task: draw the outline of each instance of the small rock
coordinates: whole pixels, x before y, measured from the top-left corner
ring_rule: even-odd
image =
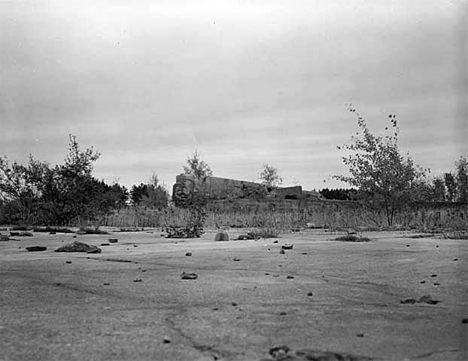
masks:
[[[280,311],[280,316],[284,316],[288,314],[287,313],[283,311],[281,313]]]
[[[360,333],[356,334],[356,336],[361,338],[364,337],[364,333]]]
[[[274,277],[278,277],[280,276],[276,274],[274,275],[272,276]]]
[[[439,248],[439,245],[436,245],[436,248]]]
[[[108,243],[117,243],[118,241],[119,240],[115,238],[111,238],[107,240],[110,242]]]
[[[191,252],[187,252],[186,254],[185,252],[185,256],[192,256],[192,253]]]
[[[59,282],[53,284],[56,286],[60,286],[62,284]]]
[[[270,273],[265,273],[265,275],[270,275]]]
[[[417,301],[415,299],[411,298],[410,299],[400,300],[400,303],[403,304],[415,304]]]
[[[281,248],[279,253],[281,254],[285,254],[285,251],[282,249]]]
[[[183,272],[181,275],[181,279],[188,280],[193,280],[198,278],[198,275],[194,273],[189,273]]]
[[[110,285],[110,283],[103,283],[104,286],[106,286]]]
[[[100,244],[100,246],[108,246],[111,244],[107,243],[104,243]]]
[[[75,236],[74,234],[73,238],[77,238],[76,234]]]
[[[164,337],[163,339],[163,343],[167,343],[165,344],[171,343],[171,339],[167,337]]]
[[[429,295],[425,295],[421,297],[420,298],[418,301],[419,303],[436,304],[441,302],[442,301],[435,300]]]
[[[437,274],[432,274],[431,277],[437,277]]]
[[[36,252],[43,251],[47,250],[47,247],[41,246],[29,246],[31,247],[26,247],[26,250],[30,252]]]
[[[439,284],[441,283],[436,282],[432,285],[437,286],[441,285]]]
[[[294,279],[294,276],[290,276],[290,275],[285,278],[289,279]]]
[[[281,268],[282,266],[283,265],[279,265],[277,266]]]
[[[453,261],[458,261],[458,258],[454,258]]]
[[[276,241],[273,241],[273,243],[278,243],[278,240],[274,240]]]
[[[71,264],[73,262],[70,260],[64,261],[68,264]]]
[[[308,296],[310,297],[314,295],[313,294],[312,292],[308,292],[307,295]]]
[[[235,307],[239,305],[235,302],[231,302],[231,305]]]
[[[463,318],[461,322],[463,324],[467,324],[468,322],[468,318]]]
[[[142,282],[142,279],[134,279],[133,282]]]
[[[211,310],[216,311],[220,309],[217,307],[215,307]]]
[[[419,282],[422,284],[427,283],[425,282],[427,281],[423,280]]]
[[[284,250],[289,250],[293,249],[293,245],[291,244],[285,244],[280,247]]]
[[[218,232],[215,237],[214,241],[216,242],[223,241],[229,241],[229,237],[227,233],[225,232]]]
[[[288,346],[284,345],[282,346],[274,347],[269,350],[270,355],[272,356],[273,360],[286,360],[287,355],[290,349]]]
[[[406,247],[410,247],[411,246],[407,244]]]
[[[304,255],[307,255],[307,252],[303,252],[300,254]]]
[[[92,254],[101,253],[102,251],[102,250],[96,246],[90,246],[90,248],[85,252],[88,253]]]
[[[233,259],[233,261],[240,261],[240,259],[236,257],[236,258]]]
[[[145,269],[144,269],[140,271],[143,272],[143,273],[148,271]]]
[[[134,244],[133,247],[135,248],[139,246]]]

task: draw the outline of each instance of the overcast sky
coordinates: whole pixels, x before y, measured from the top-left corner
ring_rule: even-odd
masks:
[[[348,142],[357,129],[356,119],[346,110],[345,103],[352,102],[366,119],[371,130],[379,134],[388,124],[388,114],[396,114],[401,129],[400,144],[402,151],[409,151],[415,162],[438,174],[453,169],[453,163],[462,154],[468,154],[467,75],[467,2],[463,0],[378,1],[372,0],[314,1],[118,1],[0,1],[0,154],[23,163],[29,154],[53,164],[62,162],[67,152],[68,134],[76,135],[82,148],[93,146],[102,154],[95,167],[95,176],[110,182],[117,180],[128,187],[148,180],[154,172],[170,189],[187,158],[197,148],[216,176],[256,181],[263,164],[268,163],[278,168],[285,185],[301,184],[305,189],[346,186],[330,179],[330,175],[347,173],[336,146]]]

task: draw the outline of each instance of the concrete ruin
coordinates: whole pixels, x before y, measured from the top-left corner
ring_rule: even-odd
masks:
[[[315,201],[319,202],[323,200],[322,196],[317,192],[313,191],[304,191],[301,186],[283,187],[270,187],[263,184],[253,182],[216,177],[207,177],[203,179],[198,179],[194,176],[185,174],[181,174],[176,177],[176,182],[173,187],[173,200],[177,203],[183,194],[189,194],[193,192],[204,195],[208,201],[218,202],[223,200],[228,201],[242,200],[254,202],[269,201],[280,202],[284,200]]]

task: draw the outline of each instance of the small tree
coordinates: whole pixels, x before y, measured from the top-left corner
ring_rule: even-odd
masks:
[[[162,209],[167,207],[169,200],[169,194],[164,185],[165,184],[160,184],[158,177],[154,174],[150,179],[148,184],[141,183],[140,185],[134,185],[132,188],[130,193],[133,204],[137,205],[141,205],[145,207],[152,208]]]
[[[187,158],[187,166],[183,166],[184,173],[188,175],[194,175],[196,179],[201,180],[213,175],[213,173],[209,165],[201,159],[201,155],[196,148],[194,154],[190,157]]]
[[[444,173],[444,181],[447,192],[447,201],[452,202],[456,201],[457,189],[457,184],[455,178],[452,173],[446,172],[448,173]]]
[[[261,172],[260,173],[259,177],[262,181],[263,184],[270,187],[276,187],[281,184],[282,184],[283,180],[279,175],[278,173],[278,169],[268,164],[264,164]]]
[[[357,117],[357,122],[361,132],[351,138],[352,144],[340,146],[336,147],[352,153],[342,159],[344,164],[349,168],[350,176],[337,175],[332,178],[345,182],[358,189],[362,197],[366,200],[368,205],[378,208],[383,207],[386,213],[387,222],[389,226],[393,225],[394,213],[403,206],[413,200],[416,193],[418,184],[425,174],[425,170],[415,165],[408,153],[404,158],[400,153],[398,142],[399,129],[395,115],[389,115],[390,127],[385,129],[390,132],[383,138],[372,134],[369,129],[364,119],[351,105],[348,110]]]
[[[456,178],[458,198],[457,201],[461,203],[468,203],[468,161],[466,157],[460,156],[459,160],[455,163],[456,169]]]

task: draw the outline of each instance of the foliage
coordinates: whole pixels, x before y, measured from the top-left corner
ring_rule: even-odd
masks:
[[[350,176],[336,175],[334,178],[347,183],[358,189],[361,197],[374,209],[385,208],[388,226],[393,224],[395,212],[412,201],[417,192],[419,182],[425,174],[425,170],[415,165],[413,161],[409,156],[403,157],[400,153],[398,142],[399,129],[395,115],[389,115],[390,127],[385,129],[390,132],[383,138],[372,134],[369,129],[364,119],[351,105],[348,110],[357,117],[357,122],[361,132],[351,137],[352,143],[338,148],[352,153],[342,159],[345,165],[349,168]]]
[[[39,161],[30,156],[26,166],[15,162],[10,166],[7,158],[0,158],[0,193],[4,202],[2,209],[3,221],[25,224],[51,224],[61,226],[67,225],[71,222],[96,221],[113,210],[124,206],[128,193],[125,188],[117,184],[109,185],[102,181],[95,179],[92,175],[93,165],[100,155],[91,148],[81,151],[75,136],[69,135],[69,150],[63,164],[52,167],[48,163]]]
[[[263,184],[270,187],[275,187],[282,184],[283,180],[279,175],[278,173],[278,169],[268,164],[264,164],[262,168],[262,170],[259,175],[259,177],[262,181]]]
[[[468,162],[467,157],[461,156],[455,164],[456,168],[456,172],[457,188],[458,197],[457,201],[461,203],[468,203]]]
[[[196,149],[191,157],[187,158],[187,166],[183,166],[184,173],[188,175],[194,175],[198,179],[203,179],[209,176],[214,175],[209,165],[201,159],[201,154]]]
[[[319,193],[326,199],[343,200],[353,200],[357,199],[358,190],[354,189],[346,189],[342,188],[332,189],[325,188],[319,191]]]
[[[148,184],[141,183],[140,185],[134,185],[130,191],[130,195],[133,205],[140,205],[144,207],[160,209],[166,208],[168,206],[169,198],[169,193],[166,189],[163,184],[160,184],[157,176],[153,175],[150,179]]]

